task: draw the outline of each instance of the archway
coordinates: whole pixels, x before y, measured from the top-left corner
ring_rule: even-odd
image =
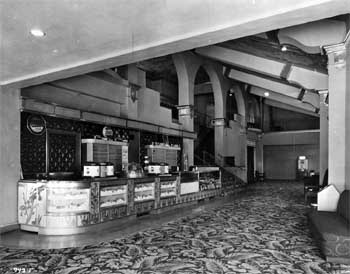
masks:
[[[199,82],[209,82],[211,85],[214,104],[214,119],[220,119],[225,118],[226,104],[226,94],[232,82],[223,76],[223,66],[217,63],[202,59],[190,52],[183,52],[185,53],[174,54],[173,58],[179,81],[179,105],[185,105],[194,106],[194,89],[196,81],[196,77],[200,68],[202,67],[200,74],[204,71],[207,76],[205,76],[206,81],[202,80]],[[215,163],[222,164],[223,162],[222,156],[224,135],[224,125],[218,127],[214,127],[214,143],[215,141],[213,159]],[[189,131],[194,131],[194,124],[193,117],[188,116],[180,118],[180,123],[182,124],[183,128]],[[189,164],[192,157],[194,160],[194,144],[193,140],[184,139],[184,150],[189,156]]]
[[[194,161],[195,165],[210,165],[215,164],[215,134],[214,129],[212,122],[215,118],[215,109],[213,87],[208,74],[202,65],[200,66],[196,74],[194,81],[194,129],[197,133],[197,138],[194,142]]]

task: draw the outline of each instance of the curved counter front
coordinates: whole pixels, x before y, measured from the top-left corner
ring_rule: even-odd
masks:
[[[199,192],[197,187],[190,197],[181,192],[182,187],[188,185],[187,178],[180,175],[149,177],[130,179],[106,178],[86,179],[73,181],[65,180],[22,180],[18,182],[18,221],[22,230],[37,232],[46,235],[68,235],[112,227],[124,217],[133,217],[154,211],[158,212],[179,204],[185,204],[191,201],[202,199],[208,196],[215,196],[220,195],[220,190],[216,189],[209,192]],[[192,174],[191,180],[199,175]],[[198,185],[198,179],[194,181]]]

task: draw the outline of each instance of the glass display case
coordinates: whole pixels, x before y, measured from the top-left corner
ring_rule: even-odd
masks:
[[[146,183],[139,183],[135,185],[134,192],[134,201],[137,202],[145,201],[150,200],[154,200],[155,198],[155,183],[153,182],[150,182]]]
[[[47,191],[47,213],[71,213],[84,212],[89,211],[90,205],[90,189],[84,189],[62,188],[49,188]]]
[[[184,195],[194,193],[199,192],[199,188],[198,173],[196,172],[181,172],[180,175],[180,195]]]
[[[127,205],[127,185],[117,185],[119,186],[115,186],[101,187],[100,192],[100,208],[109,207],[123,205]]]
[[[210,190],[219,189],[221,188],[221,175],[219,170],[215,170],[205,171],[206,170],[199,172],[199,183],[200,191]]]
[[[174,181],[164,181],[160,183],[160,198],[164,198],[169,197],[176,196],[176,180]]]

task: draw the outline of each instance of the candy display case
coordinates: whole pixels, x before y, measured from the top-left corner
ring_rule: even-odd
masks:
[[[61,188],[49,188],[47,191],[47,213],[77,213],[89,211],[90,203],[90,189],[83,189]]]
[[[144,182],[146,183],[141,183],[135,184],[134,193],[134,201],[137,202],[141,202],[145,201],[154,200],[155,198],[155,183],[153,182]]]
[[[200,191],[204,191],[211,190],[220,189],[221,187],[221,173],[219,167],[199,167],[197,171],[198,172],[199,184]]]
[[[181,172],[180,175],[180,195],[185,195],[199,192],[199,186],[198,173],[192,172]]]
[[[171,180],[173,181],[166,181],[160,182],[160,198],[164,198],[176,196],[176,186],[177,188],[176,180]]]
[[[102,208],[116,206],[126,205],[127,203],[127,185],[119,185],[115,186],[111,186],[101,187],[100,190],[100,207]]]
[[[95,230],[99,227],[104,229],[108,227],[116,227],[123,217],[140,216],[151,213],[161,212],[175,206],[184,206],[188,203],[220,195],[221,173],[217,168],[213,169],[207,168],[193,172],[183,172],[165,176],[147,176],[139,178],[119,178],[115,177],[101,178],[84,178],[80,180],[21,180],[18,184],[18,221],[22,230],[37,232],[44,235],[71,235]]]

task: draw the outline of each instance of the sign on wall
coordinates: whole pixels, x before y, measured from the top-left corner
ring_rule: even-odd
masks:
[[[44,133],[46,128],[46,122],[44,118],[42,116],[38,115],[30,115],[27,119],[27,127],[30,132],[35,135],[40,135]]]

